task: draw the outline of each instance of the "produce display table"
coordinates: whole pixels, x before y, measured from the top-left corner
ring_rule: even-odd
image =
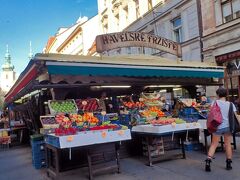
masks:
[[[135,133],[143,138],[143,147],[147,152],[144,154],[147,155],[148,159],[149,166],[152,166],[154,162],[156,162],[162,160],[162,156],[164,155],[164,142],[163,138],[166,137],[171,137],[173,142],[174,136],[180,137],[179,138],[182,152],[181,154],[184,159],[185,157],[185,151],[184,142],[189,131],[195,130],[201,128],[200,124],[198,123],[183,123],[185,124],[167,125],[160,126],[146,125],[141,125],[135,126],[132,128],[132,132]]]
[[[46,147],[47,171],[48,176],[52,175],[56,178],[59,176],[60,170],[59,164],[61,163],[61,159],[59,159],[59,154],[62,148],[63,149],[69,148],[69,158],[71,158],[71,148],[77,147],[81,147],[85,149],[88,167],[89,169],[89,179],[91,180],[93,179],[93,175],[100,171],[108,170],[113,169],[117,169],[117,172],[120,172],[119,153],[119,141],[131,140],[131,134],[129,129],[125,130],[109,131],[108,130],[94,131],[90,131],[80,132],[76,135],[60,136],[56,136],[52,134],[45,136]],[[113,148],[114,146],[114,151],[112,151],[114,154],[114,159],[116,163],[111,163],[101,162],[101,166],[92,166],[96,164],[94,161],[95,157],[100,156],[105,156],[107,150]],[[103,158],[106,159],[106,157]]]
[[[27,129],[27,127],[23,125],[21,126],[15,126],[10,128],[10,133],[13,137],[14,134],[16,137],[15,141],[18,145],[19,143],[22,144],[24,140],[24,135],[26,135]],[[13,140],[14,142],[14,137]]]

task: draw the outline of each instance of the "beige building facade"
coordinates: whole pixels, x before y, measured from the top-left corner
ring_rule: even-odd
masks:
[[[226,66],[225,77],[225,85],[229,90],[229,94],[235,98],[240,97],[240,89],[239,87],[240,83],[239,79],[240,75],[240,22],[240,0],[217,0],[213,1],[205,0],[201,0],[202,21],[203,31],[203,39],[202,37],[203,45],[203,50],[204,60],[207,61],[215,62],[219,65]]]
[[[167,0],[98,0],[98,12],[100,25],[101,33],[102,34],[117,32],[121,31],[132,23],[136,20],[142,17],[146,13],[158,5],[166,1]]]
[[[95,39],[95,38],[99,33],[99,21],[98,16],[95,16],[90,19],[86,17],[80,17],[74,25],[68,28],[60,28],[58,31],[55,36],[49,38],[49,39],[44,51],[46,53],[70,54],[73,55],[87,55],[90,47],[91,47]]]
[[[201,33],[200,35],[201,27],[199,25],[201,20],[199,15],[200,11],[199,1],[195,0],[176,0],[172,1],[168,0],[166,1],[162,1],[154,6],[154,8],[150,9],[139,18],[133,22],[127,27],[122,30],[125,31],[138,31],[147,33],[155,35],[169,39],[179,43],[181,45],[182,53],[182,60],[193,61],[202,61],[201,48]],[[151,48],[139,47],[130,47],[126,48],[116,49],[107,53],[111,55],[124,54],[137,54],[156,55],[175,60],[177,57],[173,55],[160,51]]]

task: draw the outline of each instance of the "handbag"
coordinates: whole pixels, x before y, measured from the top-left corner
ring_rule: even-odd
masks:
[[[207,128],[209,132],[209,133],[213,133],[217,131],[218,126],[222,123],[222,116],[220,108],[217,103],[216,100],[213,105],[212,107],[211,105],[210,111],[208,115],[207,122]]]
[[[230,132],[234,134],[235,133],[240,132],[240,125],[238,120],[233,110],[233,103],[230,103],[228,118],[229,118],[229,124]]]

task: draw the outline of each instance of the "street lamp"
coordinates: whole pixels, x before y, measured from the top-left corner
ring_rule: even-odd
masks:
[[[235,100],[233,99],[234,97],[233,90],[232,77],[232,67],[231,63],[228,63],[226,67],[227,73],[229,77],[230,83],[231,90],[230,88],[231,92],[231,101]]]

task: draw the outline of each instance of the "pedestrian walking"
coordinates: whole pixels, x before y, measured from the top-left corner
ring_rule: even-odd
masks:
[[[226,168],[227,170],[231,170],[232,168],[232,164],[231,166],[232,160],[232,149],[231,144],[232,134],[230,130],[229,117],[229,113],[230,105],[232,104],[233,110],[233,111],[237,116],[236,112],[237,112],[236,108],[234,104],[226,100],[227,93],[226,89],[222,88],[219,88],[216,92],[217,96],[217,100],[212,103],[214,104],[215,102],[219,106],[222,117],[222,123],[217,127],[216,131],[212,133],[212,140],[211,145],[209,149],[207,159],[204,161],[206,162],[205,169],[208,173],[209,172],[211,171],[211,167],[210,165],[211,163],[217,147],[221,136],[224,136],[224,140],[226,159]]]

